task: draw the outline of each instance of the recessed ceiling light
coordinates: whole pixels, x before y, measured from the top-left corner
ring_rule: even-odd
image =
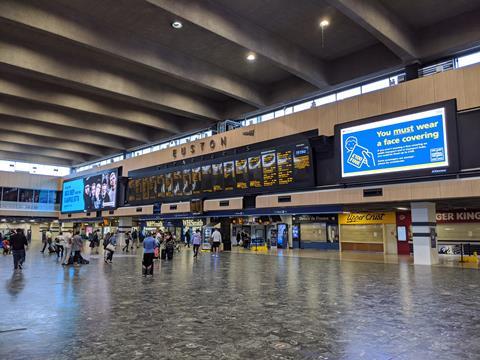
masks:
[[[171,23],[171,26],[175,29],[181,29],[183,26],[182,22],[178,21],[175,21]]]
[[[247,54],[246,59],[251,62],[255,61],[256,60],[256,56],[255,53],[251,52]]]
[[[330,20],[325,19],[321,20],[319,24],[321,28],[325,28],[325,27],[329,26],[330,22],[328,21]]]
[[[407,211],[410,209],[407,207],[396,207],[397,210],[403,211]]]

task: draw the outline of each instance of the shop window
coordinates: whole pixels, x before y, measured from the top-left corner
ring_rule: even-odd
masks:
[[[438,224],[436,229],[437,233],[437,241],[459,241],[476,240],[480,239],[480,223],[452,223],[448,224]]]
[[[327,242],[327,238],[326,223],[306,223],[300,225],[300,232],[302,241],[321,242]]]
[[[366,243],[382,243],[382,245],[384,241],[383,230],[383,224],[371,224],[367,225],[341,225],[341,242]]]
[[[18,188],[3,188],[2,200],[5,201],[17,202],[18,200]]]

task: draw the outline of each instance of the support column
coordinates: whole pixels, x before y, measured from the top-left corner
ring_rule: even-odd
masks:
[[[74,223],[72,222],[62,222],[60,228],[62,232],[70,232],[73,236],[73,231]]]
[[[412,228],[414,255],[414,264],[421,265],[432,265],[438,263],[438,253],[436,241],[436,208],[435,203],[427,202],[420,202],[418,203],[411,203]]]
[[[125,244],[125,234],[129,231],[131,231],[132,226],[133,222],[131,217],[123,217],[119,218],[118,232],[117,241],[117,245],[120,245],[122,248]]]

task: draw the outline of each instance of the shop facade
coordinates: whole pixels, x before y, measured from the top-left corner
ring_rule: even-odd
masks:
[[[338,219],[337,215],[294,215],[292,218],[292,229],[293,247],[303,249],[337,250],[339,250]]]
[[[397,247],[396,224],[396,216],[395,212],[367,212],[363,213],[346,213],[338,215],[340,248],[343,251],[358,251],[381,252],[387,254],[396,255],[398,252]]]

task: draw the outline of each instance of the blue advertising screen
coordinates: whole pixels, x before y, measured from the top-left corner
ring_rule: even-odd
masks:
[[[85,208],[84,198],[83,194],[84,190],[84,183],[83,179],[76,179],[78,180],[67,181],[63,183],[62,203],[61,212],[68,212],[83,211]]]
[[[447,143],[446,118],[444,106],[433,109],[387,119],[344,128],[340,130],[341,162],[341,174],[342,178],[426,169],[448,167],[449,161]]]

